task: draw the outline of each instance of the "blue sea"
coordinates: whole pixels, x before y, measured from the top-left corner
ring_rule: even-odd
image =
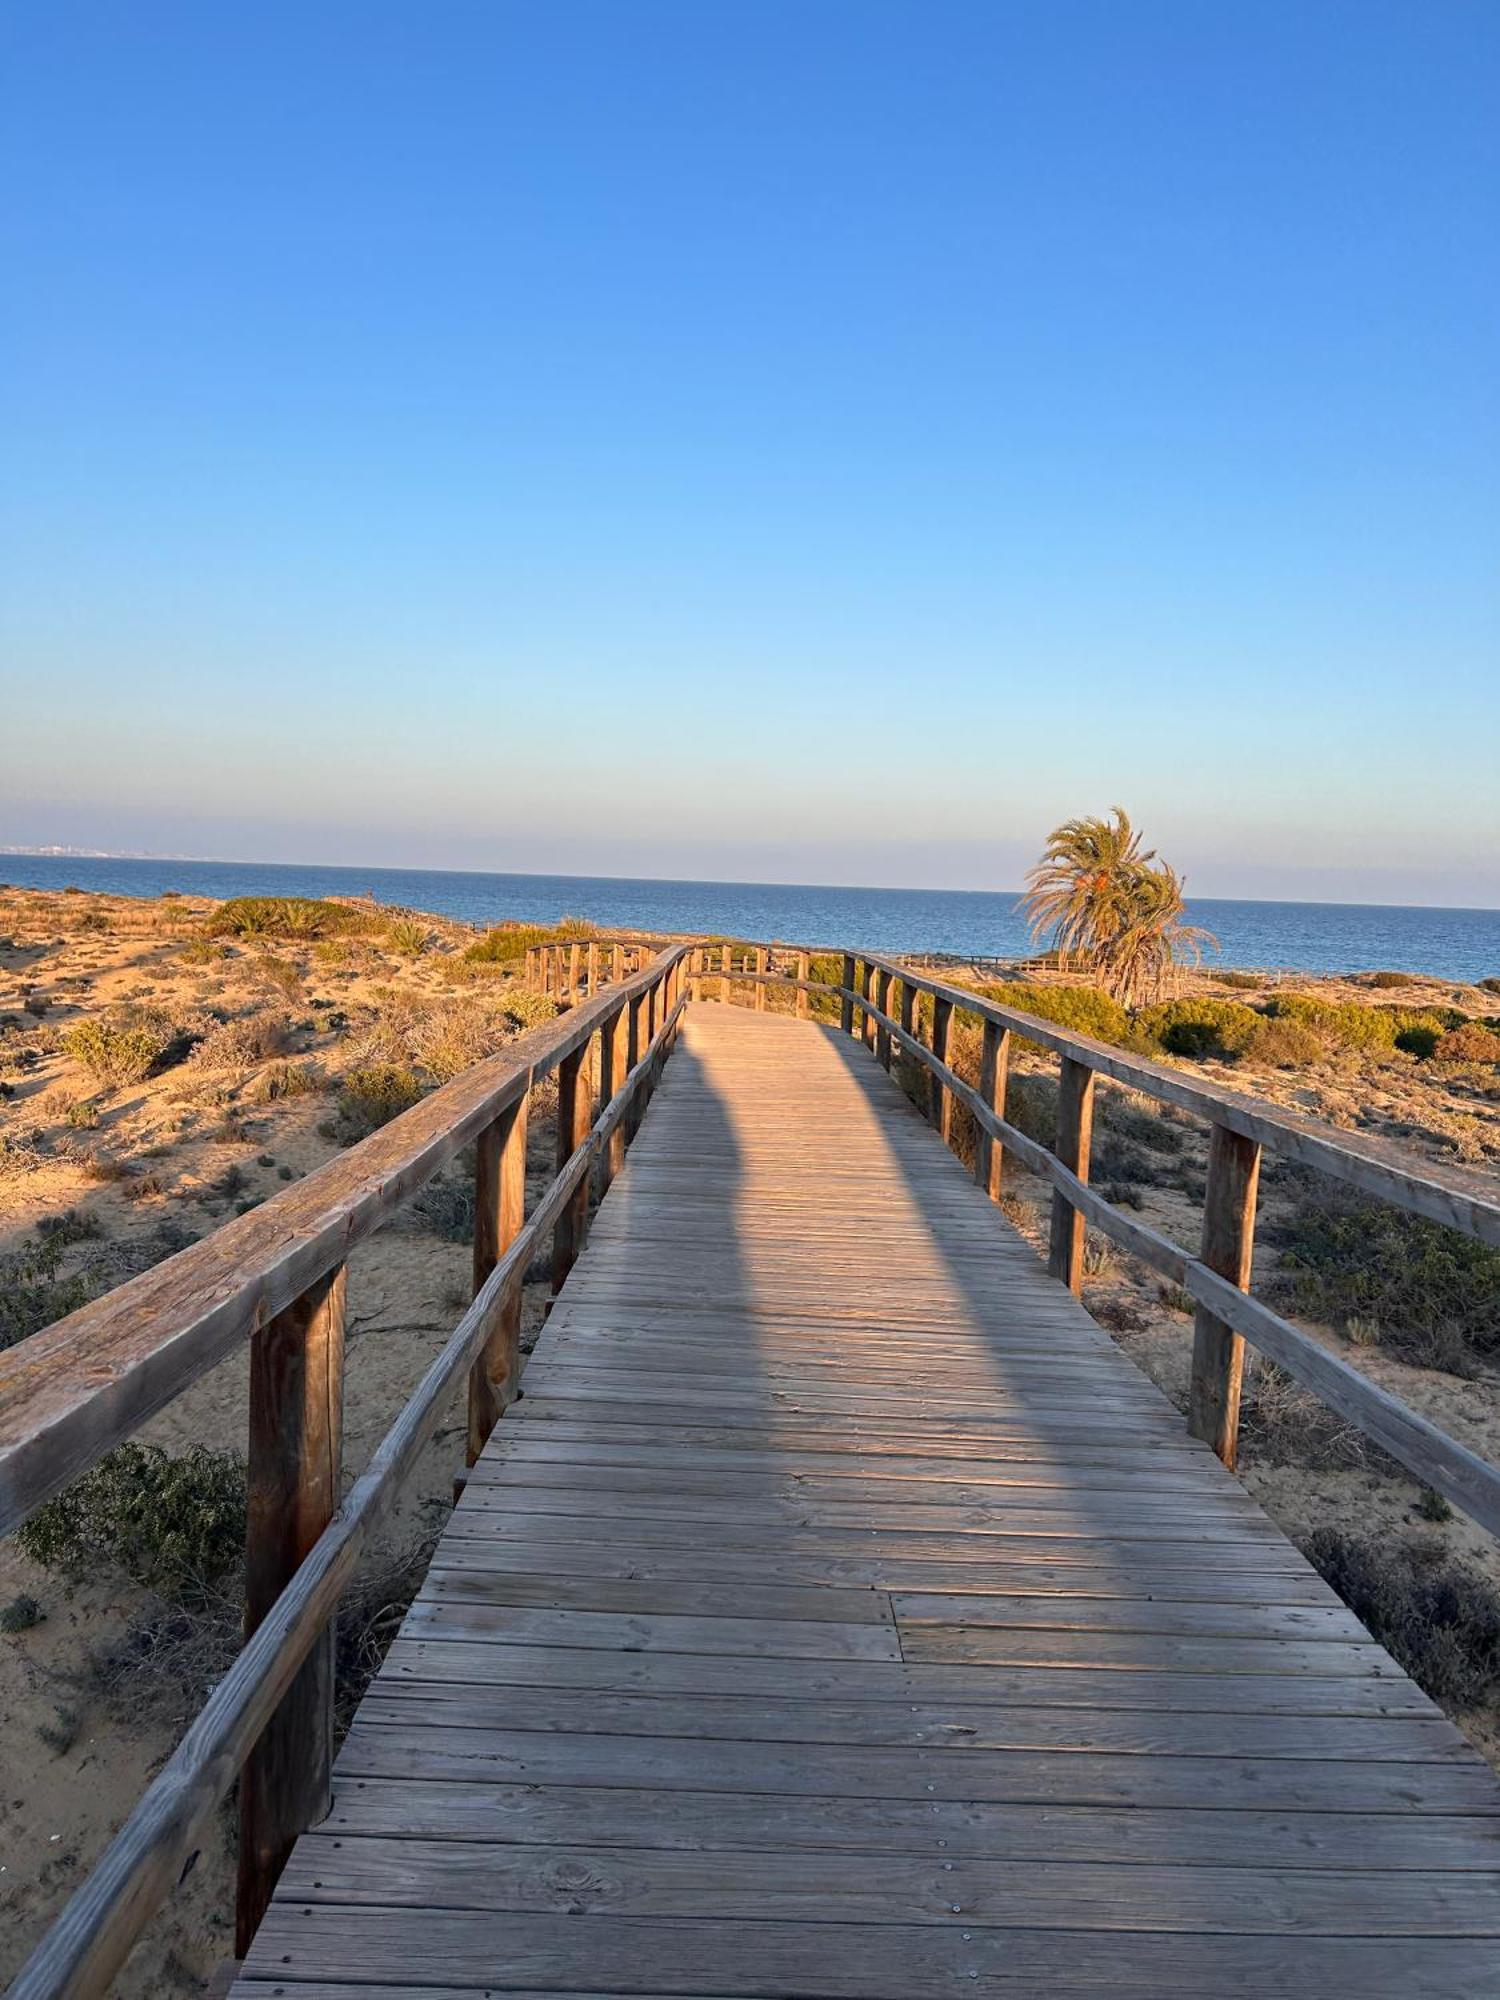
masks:
[[[1026,926],[1013,893],[861,888],[115,858],[0,854],[0,877],[16,885],[54,889],[67,886],[149,898],[170,890],[219,898],[240,895],[363,895],[484,925],[503,919],[550,922],[565,914],[588,918],[608,929],[703,932],[890,951],[932,951],[971,956],[1023,956],[1029,948]],[[1222,965],[1325,973],[1399,969],[1466,981],[1500,975],[1500,910],[1196,899],[1190,917],[1217,935]]]

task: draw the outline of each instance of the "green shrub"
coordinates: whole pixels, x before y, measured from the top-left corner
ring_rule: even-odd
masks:
[[[297,940],[334,938],[369,932],[379,927],[379,919],[369,912],[329,901],[296,897],[244,897],[227,900],[214,912],[209,925],[210,934],[246,937],[278,937]]]
[[[9,1347],[83,1306],[90,1298],[90,1288],[83,1276],[61,1276],[61,1260],[70,1237],[61,1229],[33,1245],[0,1254],[0,1351]]]
[[[1287,1018],[1262,1018],[1255,1029],[1247,1054],[1249,1060],[1269,1067],[1300,1068],[1320,1060],[1326,1055],[1325,1045],[1317,1034],[1303,1022]]]
[[[201,936],[195,936],[186,941],[180,948],[179,956],[184,964],[199,966],[222,960],[226,955],[226,947]]]
[[[1381,970],[1368,974],[1364,982],[1373,988],[1385,990],[1406,987],[1413,983],[1414,975],[1394,970]]]
[[[1209,1057],[1236,1059],[1250,1049],[1263,1018],[1243,1003],[1204,997],[1180,999],[1139,1009],[1133,1017],[1136,1030],[1171,1054],[1198,1059]]]
[[[503,924],[488,931],[465,950],[462,957],[466,963],[509,965],[524,961],[526,952],[534,946],[585,939],[596,934],[596,926],[585,920],[565,917],[553,926],[518,924]]]
[[[1500,994],[1500,977],[1487,977],[1477,982],[1480,989],[1486,992]]]
[[[202,1602],[243,1559],[247,1483],[244,1463],[235,1453],[194,1445],[175,1457],[157,1445],[123,1444],[22,1524],[17,1535],[26,1554],[37,1563],[78,1579],[110,1569],[177,1602]]]
[[[1387,1535],[1362,1537],[1326,1526],[1313,1531],[1303,1543],[1304,1552],[1342,1599],[1429,1694],[1450,1707],[1473,1708],[1490,1701],[1500,1689],[1500,1593],[1475,1569],[1446,1555],[1437,1541],[1405,1542]]]
[[[414,1070],[397,1062],[375,1062],[349,1072],[341,1082],[338,1105],[338,1134],[345,1143],[366,1136],[418,1102],[422,1093],[421,1081]]]
[[[424,953],[430,940],[430,930],[426,924],[415,919],[401,918],[391,922],[386,933],[386,942],[392,950],[407,956],[419,956]]]
[[[1484,1064],[1500,1064],[1500,1034],[1475,1020],[1450,1029],[1439,1037],[1430,1053],[1434,1061],[1443,1064],[1479,1063]]]
[[[1131,1038],[1131,1020],[1125,1009],[1101,989],[1089,986],[1055,986],[1014,983],[981,986],[976,991],[998,1005],[1034,1016],[1072,1032],[1119,1046],[1127,1045]]]
[[[1214,983],[1233,990],[1244,991],[1260,990],[1266,983],[1265,979],[1259,974],[1234,970],[1223,970],[1213,972],[1208,975]]]
[[[102,1085],[116,1087],[143,1080],[181,1046],[185,1054],[186,1046],[174,1023],[160,1010],[125,1006],[77,1023],[63,1035],[62,1048]]]
[[[1500,1251],[1427,1219],[1382,1204],[1358,1201],[1330,1189],[1299,1204],[1277,1232],[1295,1307],[1308,1316],[1347,1331],[1352,1322],[1371,1323],[1381,1344],[1411,1361],[1466,1376],[1474,1374],[1475,1360],[1500,1353]]]
[[[0,1632],[11,1635],[30,1629],[42,1621],[43,1614],[37,1601],[29,1595],[21,1594],[10,1600],[0,1611]]]
[[[505,992],[500,1001],[500,1005],[506,1017],[520,1030],[524,1031],[539,1027],[556,1018],[560,1010],[558,1003],[551,997],[522,986],[516,986]]]

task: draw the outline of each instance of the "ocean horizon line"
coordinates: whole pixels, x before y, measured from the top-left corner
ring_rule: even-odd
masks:
[[[547,881],[633,885],[673,888],[792,891],[833,894],[953,897],[993,897],[1020,903],[1025,889],[806,881],[755,877],[588,873],[556,869],[513,869],[443,866],[424,867],[409,863],[262,860],[226,855],[196,855],[138,850],[90,849],[56,846],[0,846],[0,860],[100,861],[306,872],[479,878],[519,882]],[[1440,902],[1393,902],[1366,898],[1238,896],[1189,893],[1188,903],[1278,908],[1377,911],[1427,911],[1457,915],[1500,916],[1500,904],[1464,904]]]

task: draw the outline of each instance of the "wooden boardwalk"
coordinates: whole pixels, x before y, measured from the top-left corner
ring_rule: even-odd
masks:
[[[961,1994],[1471,1996],[1500,1992],[1500,1785],[1162,1398],[1036,1259],[857,1042],[771,1014],[698,1006],[525,1375],[525,1396],[495,1432],[338,1762],[332,1815],[300,1841],[234,1993],[319,2000],[396,1990],[438,2000],[494,1995],[911,1996]]]

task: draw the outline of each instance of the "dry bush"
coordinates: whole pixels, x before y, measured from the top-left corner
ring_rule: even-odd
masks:
[[[381,1061],[352,1070],[342,1079],[333,1134],[345,1146],[362,1139],[420,1101],[423,1085],[414,1070],[397,1063]]]
[[[1472,1063],[1481,1064],[1500,1064],[1500,1034],[1478,1022],[1471,1021],[1447,1031],[1437,1038],[1431,1058],[1439,1064],[1451,1065]]]
[[[1338,1416],[1328,1405],[1275,1364],[1259,1358],[1247,1375],[1241,1409],[1241,1433],[1247,1456],[1268,1464],[1301,1466],[1319,1471],[1367,1466],[1373,1456],[1385,1459],[1357,1428]]]
[[[515,1036],[515,1025],[508,1014],[480,1000],[458,999],[438,1004],[412,1018],[406,1032],[406,1045],[413,1059],[438,1081],[445,1082],[500,1049]]]
[[[244,1093],[248,1102],[262,1104],[302,1097],[320,1092],[325,1088],[325,1078],[317,1063],[282,1062],[273,1065],[254,1080]]]
[[[62,1036],[62,1049],[100,1083],[111,1088],[141,1081],[177,1053],[185,1054],[193,1031],[175,1022],[164,1011],[152,1007],[123,1005],[77,1023]]]
[[[1330,1526],[1314,1530],[1303,1543],[1304,1552],[1342,1599],[1428,1693],[1447,1706],[1468,1710],[1490,1701],[1500,1692],[1500,1594],[1475,1568],[1448,1556],[1437,1539],[1401,1540],[1383,1536],[1358,1537]]]
[[[275,1014],[252,1014],[233,1018],[211,1027],[194,1052],[191,1065],[198,1070],[243,1072],[283,1052],[291,1041],[292,1029],[287,1016]]]

